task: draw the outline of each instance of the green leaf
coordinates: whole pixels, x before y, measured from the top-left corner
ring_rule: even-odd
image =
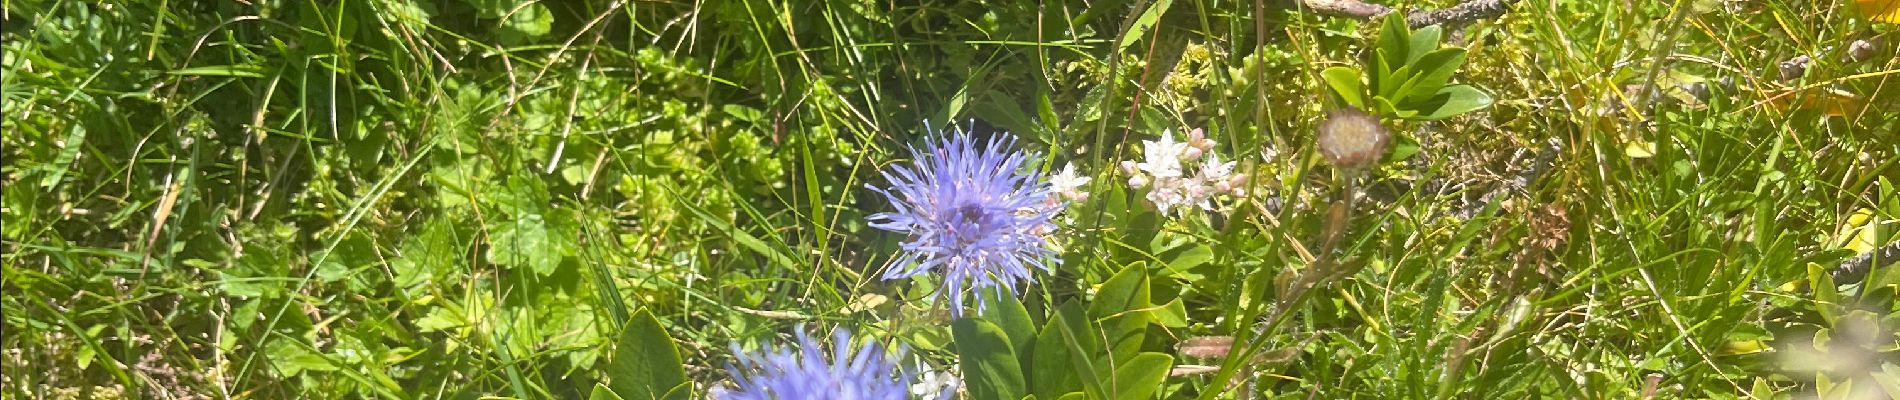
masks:
[[[642,309],[633,315],[620,335],[611,358],[602,373],[612,391],[623,399],[686,399],[690,391],[683,366],[672,340],[660,323],[648,310]]]
[[[501,221],[491,227],[490,244],[486,256],[488,261],[495,264],[515,268],[525,268],[541,276],[547,276],[554,273],[566,256],[574,253],[573,236],[562,219],[549,219],[540,214],[525,214],[517,216],[513,221]]]
[[[1027,394],[1023,375],[1012,345],[1003,329],[994,324],[980,318],[962,318],[952,323],[954,342],[969,393],[972,399],[1018,399]]]
[[[1100,323],[1105,332],[1105,345],[1114,361],[1124,361],[1138,352],[1144,341],[1147,325],[1152,321],[1149,309],[1152,305],[1145,263],[1134,263],[1124,268],[1101,286],[1089,309],[1090,316]]]
[[[1372,105],[1378,114],[1388,115],[1403,119],[1412,117],[1419,114],[1418,110],[1410,109],[1400,109],[1384,96],[1378,96],[1373,98]]]
[[[1891,398],[1900,398],[1900,367],[1894,364],[1888,363],[1882,365],[1882,373],[1870,374],[1880,389]]]
[[[1438,120],[1489,107],[1493,102],[1490,96],[1479,90],[1469,85],[1451,85],[1444,88],[1426,104],[1436,106],[1429,111],[1413,119],[1422,120]],[[1401,116],[1401,118],[1409,118],[1409,116]]]
[[[229,77],[260,78],[265,76],[263,67],[247,64],[223,65],[197,67],[173,70],[166,72],[171,75],[180,76]]]
[[[1117,47],[1118,51],[1125,49],[1143,36],[1147,30],[1156,24],[1160,18],[1171,6],[1173,0],[1160,0],[1152,3],[1127,29],[1119,40]]]
[[[1089,376],[1088,382],[1094,382],[1092,364],[1082,351],[1101,348],[1092,341],[1096,337],[1084,330],[1086,318],[1080,304],[1070,300],[1058,307],[1053,317],[1043,326],[1033,349],[1031,387],[1039,398],[1060,398],[1066,393],[1084,390],[1084,375]]]
[[[1321,73],[1322,77],[1333,91],[1337,95],[1346,103],[1356,108],[1365,109],[1361,72],[1355,68],[1343,66],[1328,67]]]
[[[1038,93],[1037,106],[1038,117],[1046,132],[1044,132],[1046,142],[1053,140],[1061,131],[1061,122],[1060,118],[1056,113],[1049,91],[1041,91]]]
[[[1184,304],[1180,298],[1176,298],[1156,309],[1151,314],[1155,323],[1162,326],[1172,328],[1183,328],[1188,326],[1188,323]]]
[[[1030,346],[1034,343],[1037,334],[1035,325],[1022,302],[1014,296],[1006,294],[1007,290],[995,290],[982,294],[986,299],[987,307],[981,311],[982,317],[987,321],[992,322],[1002,329],[1016,354],[1023,356],[1029,356]]]
[[[498,19],[503,17],[521,3],[520,0],[462,0],[477,11],[479,17],[487,19]]]
[[[268,355],[267,359],[275,368],[286,376],[295,376],[305,371],[314,371],[321,372],[336,371],[339,367],[334,364],[306,344],[298,340],[288,339],[280,339],[268,343],[266,352]]]
[[[1124,363],[1115,371],[1114,392],[1110,398],[1122,400],[1152,399],[1172,367],[1172,356],[1154,352],[1143,352]]]
[[[1429,52],[1438,50],[1441,42],[1442,28],[1436,24],[1413,31],[1408,39],[1408,48],[1406,60],[1407,65],[1415,63]]]
[[[1841,302],[1841,296],[1829,270],[1820,264],[1808,263],[1807,268],[1807,273],[1814,297],[1815,309],[1829,326],[1833,326],[1845,309]]]
[[[218,271],[220,288],[229,295],[248,298],[273,298],[285,293],[285,282],[290,276],[290,259],[283,243],[265,239],[251,241],[245,252],[224,269]]]
[[[1401,98],[1401,90],[1407,83],[1411,83],[1416,75],[1413,71],[1410,66],[1401,66],[1384,77],[1374,89],[1376,90],[1375,95],[1390,100],[1394,100],[1396,106],[1396,100]]]
[[[1411,46],[1411,33],[1404,20],[1404,12],[1392,12],[1385,17],[1379,35],[1375,52],[1375,57],[1383,56],[1384,66],[1402,65],[1403,61],[1410,60],[1408,50]]]
[[[589,395],[588,400],[625,400],[613,392],[610,388],[603,384],[596,384]]]
[[[1019,135],[1028,135],[1036,132],[1037,125],[1023,110],[1020,104],[1013,97],[1002,91],[986,91],[985,101],[980,101],[972,107],[973,115],[978,118],[994,123],[1011,132],[1015,132]]]
[[[419,233],[402,241],[400,256],[389,263],[395,278],[392,282],[396,287],[406,289],[416,289],[444,274],[462,270],[462,264],[466,258],[467,243],[463,241],[463,235],[453,217],[439,216],[430,219],[424,223]]]
[[[1391,150],[1383,158],[1382,162],[1396,162],[1403,161],[1417,154],[1421,151],[1421,145],[1416,139],[1409,135],[1403,134],[1393,135],[1391,143]]]
[[[1407,66],[1417,73],[1418,81],[1407,88],[1403,88],[1398,95],[1402,106],[1427,101],[1436,95],[1449,81],[1452,76],[1465,62],[1466,52],[1464,48],[1446,48],[1425,53],[1415,62]]]
[[[527,43],[544,36],[551,32],[551,26],[554,19],[552,14],[545,5],[537,2],[513,11],[502,24],[499,38],[502,43],[513,44]]]

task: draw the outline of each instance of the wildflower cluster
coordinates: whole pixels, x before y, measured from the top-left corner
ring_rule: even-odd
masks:
[[[882,174],[893,185],[891,189],[871,188],[888,198],[896,210],[870,216],[870,227],[909,234],[885,280],[904,279],[941,270],[944,275],[943,286],[932,298],[949,293],[951,316],[960,318],[968,292],[1007,289],[1010,296],[1016,293],[1018,284],[1034,281],[1030,266],[1048,271],[1056,253],[1048,235],[1055,229],[1051,220],[1063,205],[1038,173],[1022,168],[1031,155],[1013,150],[1014,140],[1002,133],[980,143],[968,133],[959,131],[946,138],[931,138],[922,151],[913,147],[914,165],[894,167]],[[1072,176],[1072,170],[1064,183],[1072,191],[1087,180]],[[983,296],[978,296],[977,309],[984,309]]]
[[[1211,211],[1215,209],[1212,200],[1215,195],[1227,194],[1244,197],[1247,175],[1233,172],[1235,163],[1231,161],[1222,162],[1213,151],[1214,141],[1207,138],[1202,130],[1197,128],[1189,132],[1187,142],[1176,142],[1170,131],[1164,131],[1159,141],[1143,141],[1144,160],[1138,163],[1131,160],[1122,162],[1120,166],[1130,177],[1128,183],[1133,188],[1150,188],[1146,198],[1164,215],[1172,215],[1173,209],[1194,206]],[[1199,160],[1198,167],[1192,164]],[[1187,167],[1194,167],[1191,173]]]

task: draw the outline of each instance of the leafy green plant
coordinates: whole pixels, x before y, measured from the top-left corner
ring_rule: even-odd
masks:
[[[1175,307],[1152,304],[1145,262],[1128,265],[1101,285],[1095,298],[1086,305],[1072,300],[1057,307],[1038,331],[1022,303],[1014,297],[990,298],[992,306],[983,316],[958,319],[952,326],[954,341],[972,399],[1078,399],[1153,399],[1174,364],[1174,358],[1166,353],[1144,351],[1150,326],[1163,323],[1162,315]]]
[[[1322,77],[1338,98],[1351,106],[1387,116],[1411,120],[1440,120],[1488,107],[1494,102],[1489,95],[1473,86],[1461,84],[1449,84],[1451,78],[1465,62],[1466,50],[1458,47],[1440,48],[1443,31],[1439,25],[1428,26],[1412,32],[1402,18],[1395,16],[1386,18],[1372,53],[1365,66],[1366,71],[1351,67],[1340,66],[1328,68],[1322,72]]]

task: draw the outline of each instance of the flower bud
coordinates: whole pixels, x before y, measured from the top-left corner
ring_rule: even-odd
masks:
[[[1149,183],[1147,178],[1143,175],[1138,174],[1129,178],[1128,183],[1131,187],[1136,188],[1140,188],[1145,186]]]
[[[1133,175],[1138,175],[1138,165],[1135,161],[1129,160],[1125,160],[1120,162],[1120,167],[1124,174]]]
[[[1188,147],[1182,151],[1180,158],[1184,161],[1192,161],[1200,158],[1203,154],[1203,150],[1195,147]]]
[[[1329,113],[1327,117],[1318,127],[1317,142],[1320,152],[1338,168],[1349,170],[1358,170],[1375,164],[1383,157],[1391,136],[1375,117],[1351,108],[1343,108]]]

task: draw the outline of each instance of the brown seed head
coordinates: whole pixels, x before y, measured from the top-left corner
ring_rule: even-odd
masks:
[[[1352,108],[1345,108],[1331,112],[1319,125],[1317,139],[1319,149],[1326,158],[1338,168],[1353,170],[1360,169],[1374,164],[1383,157],[1390,141],[1390,135],[1376,118]]]

